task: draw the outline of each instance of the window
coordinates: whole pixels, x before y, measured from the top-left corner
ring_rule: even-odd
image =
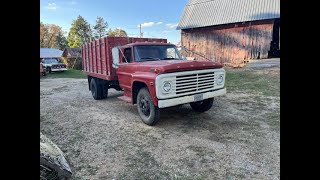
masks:
[[[180,60],[182,59],[178,51],[175,46],[169,45],[140,45],[134,47],[135,57],[135,61],[146,61],[165,60]]]
[[[124,49],[124,57],[122,57],[122,62],[125,63],[131,63],[132,60],[131,56],[132,58],[131,52],[131,48],[128,48]]]
[[[44,62],[46,64],[55,64],[59,63],[57,59],[45,59]]]
[[[177,49],[170,47],[172,48],[167,48],[166,51],[166,57],[164,58],[169,59],[179,59],[179,56],[178,58],[177,54],[175,50]]]

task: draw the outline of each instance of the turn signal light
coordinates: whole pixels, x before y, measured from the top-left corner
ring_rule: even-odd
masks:
[[[150,71],[157,74],[159,73],[159,69],[155,68],[151,68]]]

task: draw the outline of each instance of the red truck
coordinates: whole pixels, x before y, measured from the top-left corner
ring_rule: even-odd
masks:
[[[86,44],[82,46],[83,70],[88,78],[89,89],[96,100],[107,98],[108,94],[108,89],[113,88],[119,91],[124,91],[124,96],[118,98],[133,104],[137,104],[138,112],[143,122],[148,125],[154,125],[160,118],[160,110],[158,109],[189,103],[192,109],[197,112],[204,112],[210,109],[213,104],[214,97],[226,94],[225,81],[225,71],[222,64],[210,61],[184,60],[174,44],[167,43],[166,39],[143,38],[123,37],[105,37],[100,39]]]

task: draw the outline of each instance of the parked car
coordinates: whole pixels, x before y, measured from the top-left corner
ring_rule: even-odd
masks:
[[[40,63],[40,76],[43,75],[41,76],[46,76],[46,70],[43,64]]]
[[[61,62],[56,58],[43,58],[42,61],[42,63],[45,67],[47,72],[51,73],[52,72],[63,71],[67,70],[66,66],[67,65]]]

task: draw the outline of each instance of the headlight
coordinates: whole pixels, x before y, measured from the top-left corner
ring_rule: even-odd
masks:
[[[171,89],[171,84],[169,82],[165,82],[163,86],[163,89],[165,92],[169,92]]]
[[[217,80],[217,84],[220,85],[223,83],[224,79],[224,75],[223,74],[219,75],[219,76]]]

